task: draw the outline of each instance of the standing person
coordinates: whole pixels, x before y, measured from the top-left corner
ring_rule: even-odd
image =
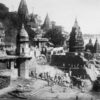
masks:
[[[70,68],[69,73],[70,78],[72,76],[72,72]]]
[[[37,45],[34,49],[34,56],[37,57],[37,47],[38,49]]]
[[[44,54],[46,56],[47,51],[46,47],[42,47],[41,55],[42,54]]]

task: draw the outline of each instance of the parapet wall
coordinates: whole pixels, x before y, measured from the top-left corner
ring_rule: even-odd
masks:
[[[63,69],[64,67],[64,70],[69,70],[71,68],[80,68],[84,66],[84,62],[82,58],[81,59],[80,55],[76,55],[75,53],[68,53],[65,55],[52,55],[51,60],[51,65],[56,66],[58,66],[58,68],[62,68]]]

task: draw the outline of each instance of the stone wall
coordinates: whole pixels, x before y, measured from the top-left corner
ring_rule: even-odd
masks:
[[[79,55],[52,55],[51,60],[51,65],[56,66],[60,69],[61,69],[67,72],[72,71],[71,75],[74,76],[83,78],[83,79],[88,77],[87,73],[86,75],[86,70],[84,68],[85,63]]]
[[[75,67],[73,66],[80,67],[78,66],[83,67],[84,66],[84,62],[80,56],[78,55],[74,56],[76,55],[52,55],[51,60],[51,65],[55,65],[61,67],[65,67],[67,69]]]

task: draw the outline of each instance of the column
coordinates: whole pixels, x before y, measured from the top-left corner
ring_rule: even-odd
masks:
[[[25,59],[23,59],[25,60],[20,62],[20,66],[17,67],[19,67],[19,71],[18,69],[19,73],[18,71],[20,77],[23,78],[28,79],[29,77],[29,60]]]

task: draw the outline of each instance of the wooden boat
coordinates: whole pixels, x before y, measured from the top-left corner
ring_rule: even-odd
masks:
[[[23,94],[21,92],[14,90],[16,91],[9,92],[8,94],[15,97],[23,99],[27,99],[27,97]]]

